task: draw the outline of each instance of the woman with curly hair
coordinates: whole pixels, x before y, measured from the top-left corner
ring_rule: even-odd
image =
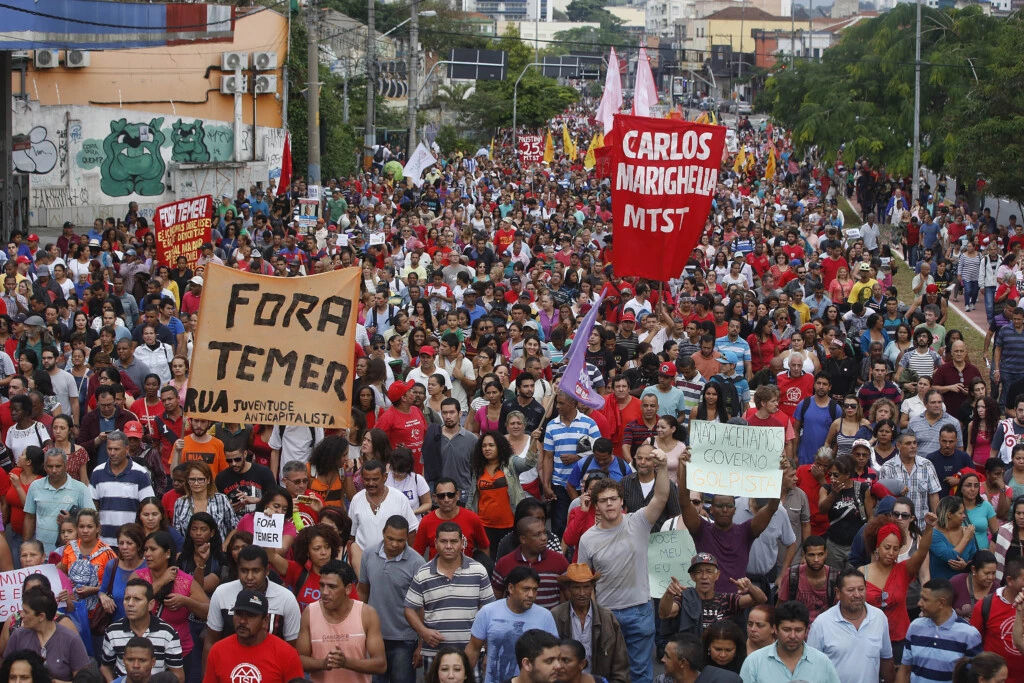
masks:
[[[495,431],[486,431],[476,443],[470,462],[472,479],[475,483],[469,495],[466,507],[480,516],[493,551],[501,540],[514,527],[514,511],[525,495],[520,484],[518,474],[511,465],[512,448],[506,437]]]
[[[47,671],[43,658],[37,653],[27,650],[18,650],[5,657],[3,663],[0,667],[0,681],[6,682],[13,681],[20,683],[52,683],[53,679]]]
[[[319,495],[324,501],[324,507],[343,507],[345,497],[350,501],[356,493],[350,477],[345,474],[350,466],[348,462],[349,442],[342,436],[327,436],[313,448],[307,467],[310,477],[309,488]]]
[[[301,611],[320,598],[320,570],[337,555],[342,545],[341,539],[335,528],[327,524],[317,524],[303,528],[298,535],[292,547],[294,560],[288,560],[275,550],[268,549],[269,562],[282,578],[283,584],[296,594]]]

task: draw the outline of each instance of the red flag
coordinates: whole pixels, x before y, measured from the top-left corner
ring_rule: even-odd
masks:
[[[292,160],[291,155],[289,134],[286,133],[283,150],[282,157],[281,173],[276,194],[280,195],[290,190],[290,186],[292,177]]]
[[[793,175],[798,175],[800,171],[798,165],[790,158],[788,165],[788,172]]]
[[[615,230],[614,269],[618,277],[633,275],[664,282],[679,276],[700,239],[716,189],[726,131],[724,127],[675,120],[617,115],[612,133],[605,141],[612,140],[612,201]]]

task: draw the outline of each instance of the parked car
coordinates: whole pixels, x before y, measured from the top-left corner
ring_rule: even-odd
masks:
[[[752,113],[752,105],[749,103],[741,99],[740,99],[735,102],[736,110],[737,114],[744,114],[748,115]]]

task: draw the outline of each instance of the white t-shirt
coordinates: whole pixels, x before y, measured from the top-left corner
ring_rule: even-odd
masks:
[[[389,471],[385,482],[388,487],[403,494],[407,499],[411,507],[415,510],[420,504],[420,497],[430,492],[430,488],[423,476],[414,472],[409,474],[401,481],[397,481],[394,477],[394,473]]]
[[[301,616],[297,600],[291,591],[275,583],[268,581],[266,592],[270,620],[269,632],[289,642],[297,639],[300,631]],[[208,627],[213,631],[226,635],[225,627],[228,626],[227,633],[233,633],[232,619],[230,613],[242,588],[240,581],[236,580],[219,586],[211,597],[207,622]]]
[[[407,373],[406,380],[408,382],[421,383],[425,388],[428,384],[429,375],[424,373],[420,367],[414,367]],[[445,379],[445,384],[447,389],[452,390],[452,380],[449,373],[435,364],[435,368],[433,374],[441,374]]]
[[[353,499],[349,508],[349,513],[352,523],[351,533],[357,545],[364,550],[374,547],[383,540],[383,530],[386,522],[392,515],[401,515],[407,519],[410,531],[414,531],[418,528],[419,520],[414,513],[407,498],[401,491],[388,487],[388,494],[384,499],[375,515],[364,490],[358,492]]]
[[[79,398],[79,393],[77,385],[73,376],[67,371],[58,369],[56,373],[51,376],[51,381],[55,396],[61,405],[62,413],[69,416],[73,415],[70,400],[72,397]]]
[[[464,387],[460,381],[452,381],[451,385],[451,395],[460,402],[462,411],[468,411],[469,407],[469,403],[468,396]],[[463,356],[460,369],[466,378],[472,380],[476,380],[476,375],[471,361]],[[437,360],[437,366],[444,369],[451,377],[452,371],[455,367],[455,362],[451,361],[439,356]]]
[[[324,439],[324,430],[320,428],[311,429],[305,426],[285,426],[283,430],[278,426],[274,426],[268,444],[272,450],[279,450],[280,454],[278,468],[279,480],[283,481],[284,466],[289,462],[296,461],[307,463],[315,445]]]

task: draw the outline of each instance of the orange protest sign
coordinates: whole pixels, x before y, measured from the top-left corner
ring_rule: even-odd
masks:
[[[326,428],[345,428],[350,425],[352,381],[360,269],[349,268],[311,276],[290,278],[259,275],[212,264],[207,269],[199,313],[185,412],[192,417],[249,424],[301,425]]]

